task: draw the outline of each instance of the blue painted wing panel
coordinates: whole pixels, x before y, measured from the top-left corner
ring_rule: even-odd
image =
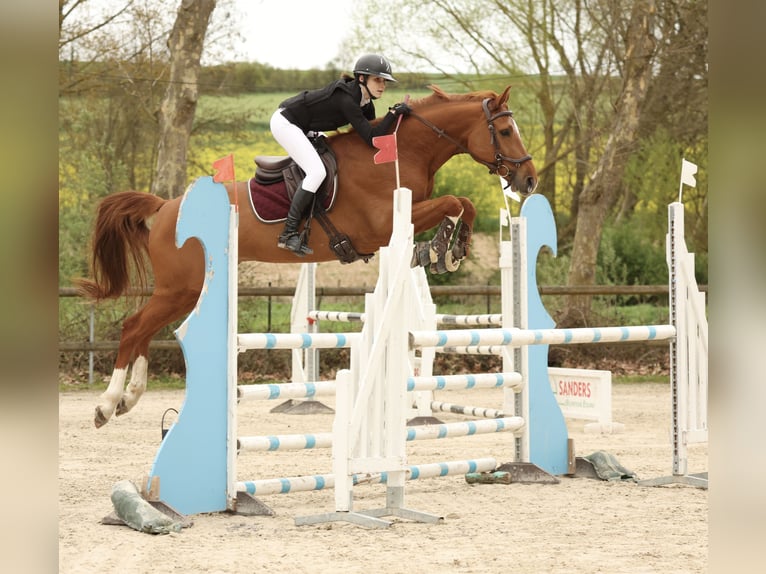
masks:
[[[205,281],[196,308],[175,332],[183,352],[186,364],[186,398],[175,423],[169,430],[156,456],[150,475],[160,478],[160,499],[185,515],[227,510],[227,462],[226,458],[227,422],[227,356],[229,200],[224,185],[213,182],[212,177],[201,177],[187,190],[181,204],[176,229],[176,245],[181,246],[190,238],[197,238],[203,244],[205,260]]]
[[[564,417],[550,387],[548,375],[548,359],[549,345],[530,345],[528,349],[530,378],[529,385],[529,402],[530,461],[550,473],[556,475],[566,474],[568,468],[568,432]],[[549,202],[543,195],[534,195],[526,199],[521,210],[521,216],[527,219],[527,247],[528,329],[547,329],[555,327],[555,323],[545,308],[537,288],[536,265],[539,252],[545,246],[549,247],[555,256],[557,252],[557,233],[555,221]]]

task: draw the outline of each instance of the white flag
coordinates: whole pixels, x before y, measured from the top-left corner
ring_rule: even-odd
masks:
[[[682,159],[681,183],[692,187],[696,187],[696,178],[693,176],[698,172],[698,167],[697,165],[686,160]]]

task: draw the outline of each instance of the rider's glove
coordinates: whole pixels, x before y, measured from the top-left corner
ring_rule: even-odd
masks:
[[[399,102],[390,108],[388,110],[396,116],[404,115],[408,115],[411,111],[410,106],[403,102]]]

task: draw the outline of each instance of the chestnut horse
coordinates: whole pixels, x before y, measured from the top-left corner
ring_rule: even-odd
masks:
[[[152,194],[130,191],[109,195],[100,202],[92,240],[92,279],[79,280],[80,293],[92,299],[114,298],[127,293],[131,279],[131,267],[135,267],[135,277],[145,286],[148,274],[143,255],[148,251],[154,278],[153,293],[144,306],[124,322],[113,375],[95,410],[95,427],[103,426],[114,414],[123,415],[135,405],[147,386],[149,340],[163,327],[188,315],[197,304],[204,278],[204,258],[201,244],[189,240],[180,249],[175,246],[176,221],[182,197],[166,200]],[[431,199],[435,173],[450,157],[464,152],[506,181],[510,188],[523,196],[533,193],[538,177],[507,104],[510,85],[502,94],[486,91],[457,95],[447,94],[434,85],[430,96],[411,102],[412,113],[401,122],[397,135],[401,185],[412,190],[412,220],[416,234],[441,224],[433,240],[415,247],[412,265],[431,265],[433,271],[454,270],[467,253],[476,210],[468,197],[445,196]],[[349,132],[330,136],[328,141],[337,158],[338,195],[328,216],[335,227],[347,235],[358,253],[374,253],[389,241],[392,228],[392,191],[396,184],[394,163],[373,164],[374,149],[366,145],[357,135]],[[316,227],[309,240],[314,253],[301,259],[292,252],[276,247],[282,225],[262,223],[248,207],[239,214],[239,259],[286,263],[327,261],[335,258],[323,229]],[[248,206],[248,182],[225,184],[231,201]],[[132,369],[129,385],[125,385],[131,361]]]

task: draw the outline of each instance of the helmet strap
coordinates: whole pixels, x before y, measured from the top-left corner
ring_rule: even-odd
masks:
[[[370,91],[367,85],[366,81],[367,75],[363,74],[359,74],[360,77],[358,81],[361,86],[363,86],[368,95],[371,100],[375,100],[377,99]]]

